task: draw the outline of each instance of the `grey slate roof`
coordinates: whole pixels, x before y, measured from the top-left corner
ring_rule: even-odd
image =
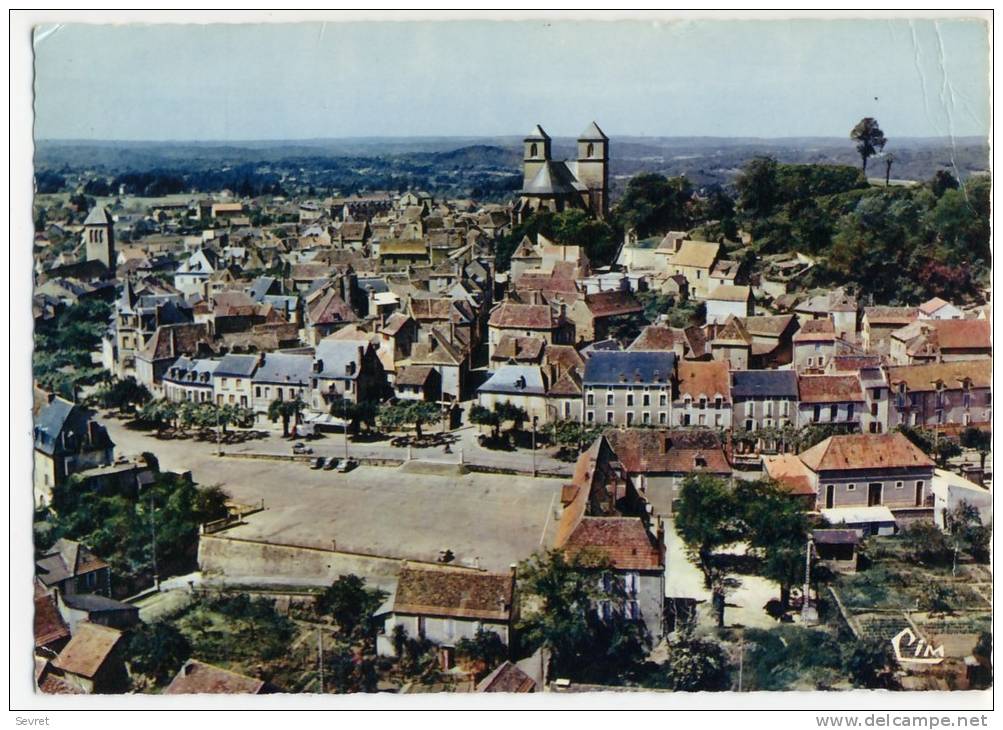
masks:
[[[747,398],[762,397],[798,398],[798,387],[797,374],[791,370],[749,370],[733,372],[731,389],[733,398],[743,397]]]
[[[538,123],[533,129],[527,136],[524,140],[548,140],[551,138],[549,136]]]
[[[85,438],[88,434],[88,424],[91,419],[92,412],[72,402],[57,397],[43,408],[35,418],[34,429],[34,448],[50,456],[59,453],[75,451],[75,443],[69,443],[65,449],[60,443],[60,436],[64,431],[68,436],[72,435],[79,439]],[[98,424],[96,431],[99,443],[94,444],[93,448],[105,447],[110,448],[114,446],[104,427]]]
[[[70,608],[85,611],[89,613],[97,613],[115,611],[139,611],[134,605],[95,594],[79,594],[65,593],[61,597],[64,604]]]
[[[313,357],[305,354],[298,354],[273,352],[266,354],[264,362],[253,376],[252,381],[258,383],[286,384],[307,386],[310,382],[312,374]]]
[[[580,140],[591,141],[607,141],[608,138],[594,121],[581,134],[579,137]]]
[[[546,161],[541,168],[522,192],[526,194],[543,195],[562,195],[573,194],[583,187],[580,184],[564,162]]]
[[[214,372],[214,376],[226,376],[251,377],[254,373],[257,367],[258,357],[254,355],[226,354],[219,362]]]
[[[261,302],[276,281],[275,277],[265,276],[260,276],[252,282],[249,292],[250,297],[257,302]]]
[[[357,341],[333,340],[326,339],[321,341],[316,347],[316,361],[320,363],[319,377],[338,379],[357,379],[362,366],[362,358],[359,352],[360,347],[365,347]],[[350,373],[348,367],[349,363],[354,363]]]
[[[113,222],[110,214],[106,208],[102,206],[94,206],[89,212],[84,222],[84,225],[107,225]]]
[[[487,381],[478,388],[478,392],[541,395],[545,395],[546,390],[540,367],[534,366],[505,365],[497,369]]]
[[[675,370],[676,362],[675,352],[604,351],[596,351],[587,359],[583,383],[587,385],[613,385],[642,383],[667,383]]]

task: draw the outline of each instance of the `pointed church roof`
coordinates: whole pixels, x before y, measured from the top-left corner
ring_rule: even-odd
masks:
[[[551,138],[547,134],[538,123],[529,134],[525,138],[525,140],[548,140]]]
[[[522,192],[526,194],[551,195],[572,194],[577,191],[576,180],[563,162],[546,162],[541,168]]]
[[[88,214],[84,222],[84,225],[108,225],[113,222],[108,210],[102,206],[94,206]]]
[[[579,140],[588,141],[608,141],[608,138],[597,125],[594,121],[579,135]]]

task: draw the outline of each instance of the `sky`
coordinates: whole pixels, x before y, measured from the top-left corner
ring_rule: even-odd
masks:
[[[35,136],[40,139],[234,141],[389,136],[485,136],[526,134],[538,121],[553,136],[576,136],[594,118],[609,136],[845,137],[861,117],[875,116],[888,137],[989,135],[989,49],[986,23],[975,20],[868,20],[623,21],[379,22],[219,25],[43,25],[35,28]]]

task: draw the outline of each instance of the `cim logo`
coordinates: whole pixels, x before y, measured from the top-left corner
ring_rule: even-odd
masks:
[[[938,664],[944,661],[944,649],[943,645],[935,647],[923,638],[916,635],[911,629],[907,627],[897,634],[891,641],[896,659],[900,662],[906,662],[928,664]]]

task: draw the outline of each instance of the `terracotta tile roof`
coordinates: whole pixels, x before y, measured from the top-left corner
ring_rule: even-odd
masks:
[[[491,313],[488,325],[498,328],[512,328],[544,330],[553,329],[557,325],[552,308],[549,304],[520,304],[509,301],[505,301],[496,306]]]
[[[485,573],[444,568],[419,568],[405,567],[400,572],[392,610],[400,614],[442,616],[499,621],[508,621],[511,616],[513,593],[513,575]]]
[[[261,694],[266,686],[264,681],[233,672],[198,660],[189,659],[164,691],[164,694],[174,695],[185,694]]]
[[[799,331],[793,337],[793,342],[801,342],[808,341],[812,342],[821,341],[833,341],[836,337],[834,322],[829,318],[822,318],[809,320],[804,323]]]
[[[34,639],[36,648],[48,645],[70,637],[70,631],[59,612],[55,597],[50,595],[35,596],[34,603]]]
[[[509,661],[505,661],[478,683],[476,687],[477,692],[529,693],[536,691],[536,682],[516,665]]]
[[[574,347],[570,345],[557,345],[551,344],[546,347],[544,354],[546,364],[557,366],[559,370],[564,371],[570,369],[574,369],[581,373],[584,368],[584,360]]]
[[[949,304],[947,301],[939,297],[935,297],[919,305],[919,309],[923,314],[931,315],[941,308]]]
[[[708,242],[683,240],[677,252],[669,257],[669,266],[683,266],[710,269],[718,257],[721,244]]]
[[[782,454],[773,456],[764,456],[763,461],[764,468],[768,476],[777,482],[780,486],[793,495],[816,496],[816,491],[811,482],[811,476],[805,465],[797,455],[791,454]]]
[[[75,634],[53,662],[53,666],[61,670],[87,678],[93,678],[112,654],[122,637],[122,632],[112,628],[88,622],[82,622],[77,625]]]
[[[381,331],[391,336],[396,336],[400,331],[409,321],[413,321],[412,318],[399,312],[395,312],[388,317]]]
[[[728,361],[684,361],[679,362],[677,368],[679,392],[680,396],[690,395],[694,399],[704,396],[712,400],[717,395],[721,395],[727,403],[730,399],[730,373]]]
[[[517,336],[505,333],[499,340],[491,358],[495,360],[508,360],[513,359],[519,362],[539,362],[547,343],[542,337],[528,336]]]
[[[308,310],[308,318],[312,324],[335,324],[345,322],[353,322],[359,319],[352,308],[344,300],[341,295],[332,290],[329,290],[311,304]]]
[[[769,316],[750,316],[744,318],[744,322],[747,332],[754,336],[775,337],[779,337],[785,333],[795,319],[795,315],[771,315]]]
[[[752,292],[751,287],[742,285],[729,285],[725,284],[717,287],[707,296],[708,300],[735,302],[747,302],[752,296]]]
[[[863,402],[864,398],[859,379],[856,375],[802,375],[798,377],[799,400],[803,403]]]
[[[856,434],[831,436],[820,443],[801,453],[799,457],[804,464],[814,472],[834,470],[864,470],[898,468],[933,468],[934,462],[900,432],[885,434]]]
[[[71,684],[61,677],[49,672],[42,680],[38,686],[39,691],[44,694],[86,694],[83,690]]]
[[[864,315],[871,325],[875,324],[886,325],[900,324],[904,325],[917,319],[919,314],[919,309],[915,307],[892,307],[881,306],[877,307],[868,307],[864,309]]]
[[[643,308],[630,292],[622,291],[608,291],[585,295],[585,302],[594,318],[610,317],[642,312]]]
[[[682,330],[660,325],[650,325],[645,327],[637,337],[628,347],[628,351],[668,351],[673,350],[676,343],[685,338]]]
[[[412,349],[411,364],[445,365],[456,366],[462,365],[465,359],[466,349],[461,343],[449,339],[449,334],[433,327],[429,334],[429,342],[417,342]]]
[[[609,429],[604,435],[619,461],[628,472],[633,474],[650,473],[687,473],[705,471],[716,474],[731,474],[731,467],[723,450],[718,434],[710,430],[703,430]]]
[[[663,558],[657,544],[639,517],[618,517],[584,517],[566,541],[556,547],[563,548],[568,554],[574,554],[584,549],[595,549],[607,555],[610,559],[614,568],[618,570],[660,570],[663,566]]]
[[[732,345],[751,346],[752,339],[741,320],[733,316],[729,316],[723,327],[718,330],[712,341],[712,345]]]
[[[837,372],[856,372],[862,369],[875,368],[879,367],[883,361],[880,355],[835,355],[830,362],[832,369]]]
[[[439,297],[441,298],[411,298],[409,304],[410,314],[418,322],[430,320],[441,321],[449,321],[451,316],[453,300],[449,298]]]
[[[333,267],[329,264],[309,262],[305,263],[293,264],[290,269],[290,278],[297,280],[318,280],[327,278],[332,272]]]
[[[210,343],[209,329],[207,323],[185,323],[183,324],[163,325],[159,326],[153,336],[137,357],[150,361],[154,361],[167,359],[173,360],[182,355],[196,355],[201,345]]]
[[[968,319],[961,320],[930,320],[923,323],[929,325],[936,333],[939,346],[941,351],[948,349],[987,349],[991,347],[991,328],[988,320]]]
[[[433,367],[424,365],[411,365],[401,369],[397,376],[395,383],[396,385],[419,386],[424,386],[435,371]]]
[[[547,391],[547,396],[558,396],[562,397],[573,396],[579,396],[583,393],[581,377],[578,370],[574,369],[569,369],[558,376]]]
[[[936,390],[936,382],[942,382],[947,389],[960,389],[965,379],[970,380],[973,387],[986,388],[991,387],[992,375],[992,361],[988,359],[975,360],[889,367],[887,370],[888,382],[894,388],[900,383],[905,383],[908,390],[920,392]]]

